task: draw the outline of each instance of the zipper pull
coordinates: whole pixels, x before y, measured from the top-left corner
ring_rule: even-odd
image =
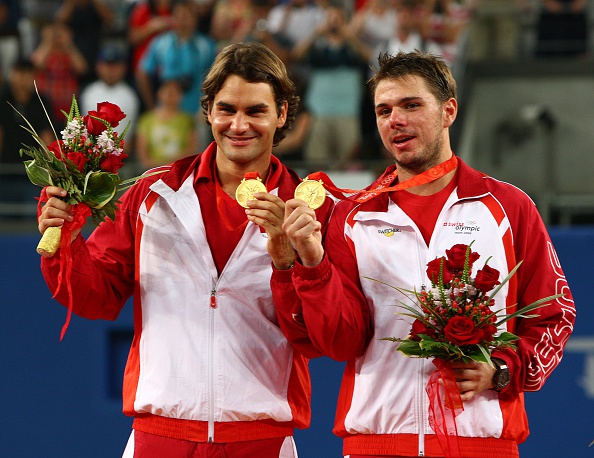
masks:
[[[216,301],[216,291],[214,288],[211,292],[210,305],[211,308],[216,309],[217,306]]]

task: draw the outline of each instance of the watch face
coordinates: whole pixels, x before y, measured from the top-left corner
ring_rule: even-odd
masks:
[[[510,375],[509,370],[506,365],[499,365],[496,372],[495,377],[495,384],[497,389],[501,389],[507,386],[510,380]]]

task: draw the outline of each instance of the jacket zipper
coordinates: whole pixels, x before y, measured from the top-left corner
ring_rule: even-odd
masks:
[[[217,307],[216,296],[216,286],[211,291],[209,314],[209,342],[208,369],[208,381],[209,385],[208,394],[209,403],[208,411],[209,409],[208,418],[208,442],[210,443],[214,442],[214,365],[214,327],[215,311]]]
[[[424,412],[424,402],[423,404],[424,395],[423,397],[424,390],[422,386],[423,378],[422,374],[423,374],[422,368],[424,367],[424,360],[419,358],[420,369],[419,371],[418,382],[421,387],[419,399],[419,413],[418,418],[420,419],[419,422],[418,447],[418,456],[421,457],[425,456],[424,449],[424,439],[425,435],[424,430],[425,430],[424,425],[425,421],[424,420],[425,417]]]
[[[425,457],[425,413],[427,409],[423,403],[425,390],[423,384],[423,371],[425,363],[424,359],[420,358],[419,361],[420,368],[418,374],[418,384],[420,385],[419,408],[419,414],[418,416],[419,420],[418,449],[418,457]],[[421,283],[421,291],[425,291],[426,287],[424,279]]]

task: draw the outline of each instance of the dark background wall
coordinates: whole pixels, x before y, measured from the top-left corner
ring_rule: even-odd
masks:
[[[59,343],[59,334],[67,311],[53,301],[39,271],[39,257],[35,252],[37,235],[17,236],[0,236],[0,372],[0,456],[14,458],[103,458],[120,457],[130,432],[131,420],[122,414],[120,397],[121,373],[126,358],[132,324],[131,307],[127,305],[117,322],[89,321],[74,317],[63,341]],[[594,258],[594,228],[561,229],[552,227],[551,233],[578,307],[577,325],[563,361],[540,392],[526,394],[532,433],[521,449],[522,458],[594,457],[594,448],[587,447],[594,439],[594,327],[591,294],[593,279],[591,263]],[[341,441],[331,434],[336,397],[343,365],[325,358],[310,362],[313,380],[313,413],[312,428],[295,434],[301,458],[328,458],[341,456]]]

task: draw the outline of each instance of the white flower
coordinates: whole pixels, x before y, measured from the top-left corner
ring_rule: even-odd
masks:
[[[113,133],[108,130],[105,130],[97,137],[95,146],[94,151],[104,154],[113,154],[118,156],[122,153],[123,149],[118,147],[113,137]]]
[[[87,138],[88,134],[87,130],[84,124],[80,118],[75,118],[68,122],[65,128],[61,133],[63,139],[66,143],[70,141],[78,138],[83,137]]]

